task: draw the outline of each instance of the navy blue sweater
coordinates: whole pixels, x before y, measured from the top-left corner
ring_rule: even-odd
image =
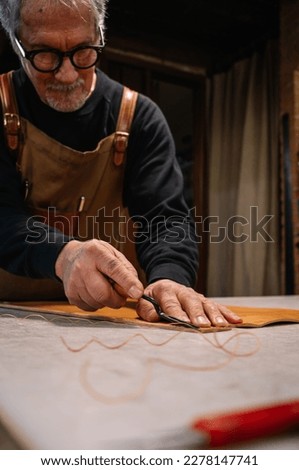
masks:
[[[170,130],[162,113],[158,106],[145,96],[139,95],[129,141],[126,164],[123,199],[124,203],[129,209],[130,216],[140,220],[147,220],[152,231],[151,237],[144,237],[143,241],[136,246],[139,262],[145,271],[149,282],[163,278],[171,279],[186,285],[194,285],[198,267],[198,251],[196,243],[193,224],[188,215],[188,209],[183,196],[183,178],[176,159],[174,142]],[[116,124],[123,86],[97,69],[97,82],[95,90],[81,109],[70,113],[57,112],[41,101],[22,68],[15,72],[13,77],[20,114],[43,132],[65,145],[82,152],[95,149],[98,142],[115,131]],[[13,159],[6,147],[3,132],[2,114],[0,110],[0,267],[15,274],[36,278],[55,278],[55,261],[66,240],[64,236],[54,229],[46,230],[49,238],[45,239],[45,230],[40,229],[40,239],[37,235],[35,243],[26,243],[26,237],[32,229],[37,234],[37,228],[29,226],[32,222],[23,200],[23,188]],[[155,224],[162,217],[166,224]]]

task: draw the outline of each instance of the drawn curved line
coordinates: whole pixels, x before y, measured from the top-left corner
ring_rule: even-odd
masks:
[[[94,337],[88,341],[88,342],[77,348],[72,347],[68,345],[64,337],[59,337],[65,346],[68,350],[75,353],[80,352],[87,348],[92,344],[97,344],[107,349],[111,350],[115,350],[120,349],[128,344],[133,340],[137,338],[142,338],[146,342],[151,345],[155,347],[161,347],[172,341],[176,337],[182,333],[178,332],[171,337],[164,341],[159,343],[156,343],[150,340],[144,335],[140,333],[135,334],[131,336],[122,342],[118,344],[114,345],[110,345]]]

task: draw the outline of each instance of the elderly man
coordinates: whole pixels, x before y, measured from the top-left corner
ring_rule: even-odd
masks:
[[[154,306],[140,297],[144,294],[153,297],[167,314],[200,326],[224,326],[241,320],[229,310],[207,299],[192,289],[198,268],[196,239],[182,191],[182,176],[176,161],[174,144],[167,124],[159,108],[148,98],[131,91],[109,78],[97,68],[104,41],[106,0],[9,0],[0,6],[0,19],[22,64],[21,69],[1,77],[2,111],[0,133],[0,175],[1,180],[0,237],[1,299],[26,298],[58,298],[65,295],[70,302],[85,310],[93,310],[106,306],[121,308],[128,296],[138,299],[137,312],[147,321],[158,320]],[[145,288],[127,253],[128,240],[134,237],[139,266],[146,275]],[[134,226],[128,229],[128,219]]]

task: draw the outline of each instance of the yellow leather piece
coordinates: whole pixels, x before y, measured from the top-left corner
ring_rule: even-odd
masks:
[[[261,327],[276,323],[286,323],[299,322],[299,310],[290,309],[274,308],[263,308],[251,307],[229,306],[229,308],[243,319],[242,327]]]
[[[105,321],[141,326],[181,330],[192,331],[192,330],[184,327],[162,322],[152,323],[145,322],[138,317],[135,309],[136,301],[132,300],[128,300],[126,306],[118,310],[106,307],[94,312],[86,312],[66,302],[55,302],[43,301],[7,303],[7,302],[0,303],[0,313],[4,310],[18,310],[30,313],[50,314]],[[278,308],[265,308],[230,306],[229,308],[237,314],[243,319],[243,323],[230,327],[261,327],[275,323],[288,322],[299,322],[299,310],[295,310]],[[228,328],[211,327],[198,329],[202,332],[210,332],[222,330],[227,330]]]

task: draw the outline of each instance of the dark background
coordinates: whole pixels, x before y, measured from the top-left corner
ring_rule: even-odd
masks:
[[[207,129],[206,114],[207,79],[215,74],[227,71],[234,63],[262,50],[269,41],[274,41],[279,49],[280,0],[152,0],[148,2],[144,0],[110,0],[108,7],[106,45],[99,65],[110,77],[150,97],[160,106],[166,117],[176,143],[178,160],[181,166],[185,180],[185,196],[191,207],[196,207],[196,213],[204,218],[208,213],[207,195],[208,191],[207,152]],[[11,49],[4,33],[0,31],[0,74],[18,66],[18,61]],[[200,246],[201,265],[204,271],[207,255],[207,248],[204,241]],[[202,282],[198,289],[204,291],[205,286]]]
[[[205,56],[208,63],[214,69],[222,68],[232,62],[250,54],[270,38],[278,37],[279,31],[279,0],[153,0],[149,2],[132,0],[110,0],[108,8],[108,38],[114,36],[122,36],[138,42],[151,42],[152,47],[163,49],[166,43],[169,48],[179,46],[186,49],[190,48]]]
[[[218,71],[228,66],[233,62],[250,54],[261,46],[270,38],[279,37],[279,0],[153,0],[149,2],[132,0],[110,0],[108,6],[107,29],[107,44],[114,43],[121,39],[135,43],[135,48],[144,43],[146,48],[162,54],[166,51],[169,57],[177,58],[178,49],[182,51],[185,59],[190,60],[197,56],[198,60],[211,71]],[[3,72],[17,65],[4,34],[0,33],[0,71]]]

